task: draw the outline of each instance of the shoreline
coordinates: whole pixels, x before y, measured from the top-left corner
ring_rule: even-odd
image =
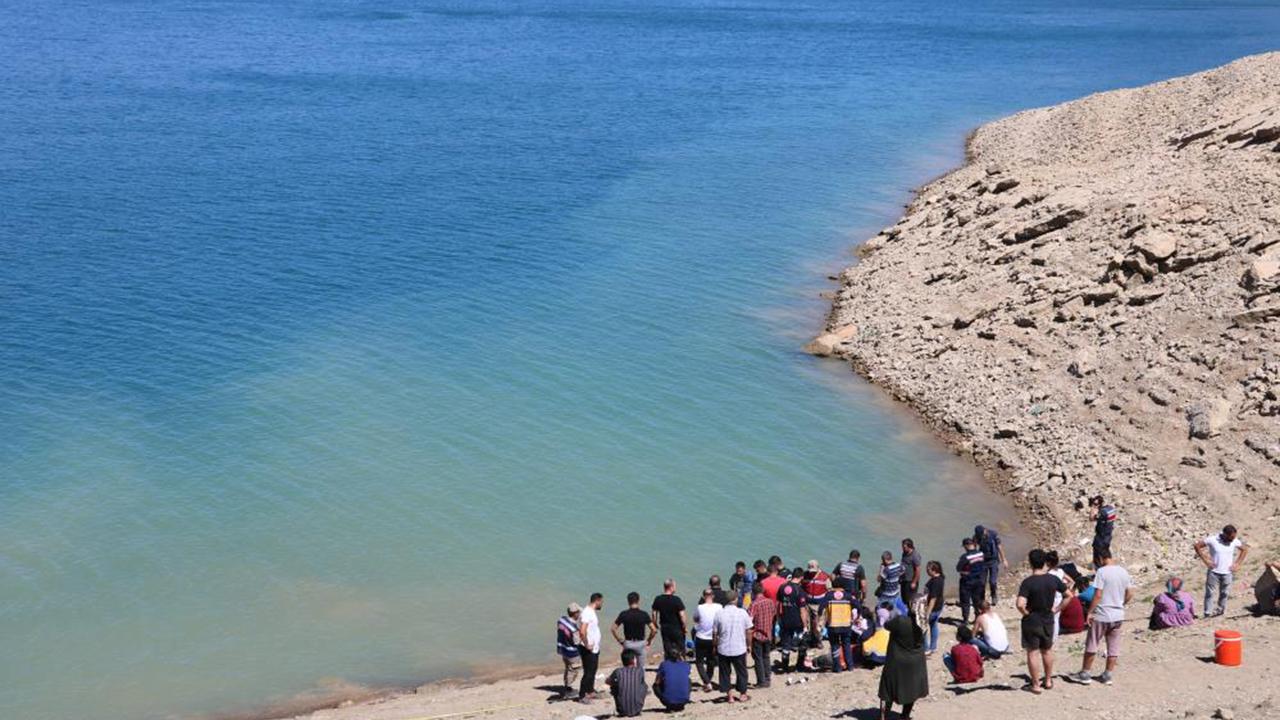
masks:
[[[1159,541],[1149,510],[1159,508],[1133,478],[1134,472],[1115,473],[1119,480],[1108,477],[1113,469],[1106,465],[1091,475],[1076,468],[1045,467],[1029,464],[1024,454],[1030,436],[1046,432],[1040,422],[1023,423],[1005,428],[1011,421],[997,417],[975,419],[957,411],[936,388],[910,372],[922,355],[901,352],[901,348],[863,335],[871,320],[856,308],[869,306],[875,310],[897,306],[885,300],[893,294],[882,285],[870,286],[862,282],[871,271],[879,272],[884,260],[897,247],[910,255],[912,242],[937,245],[941,234],[958,243],[973,232],[959,230],[982,214],[962,223],[954,221],[958,213],[973,212],[979,198],[964,193],[972,184],[994,178],[978,196],[987,195],[1005,179],[1023,172],[1033,173],[1034,163],[1020,165],[1002,157],[998,172],[990,174],[990,155],[1002,132],[1015,132],[1021,123],[1051,119],[1068,108],[1167,90],[1169,86],[1202,82],[1203,76],[1228,74],[1241,65],[1280,65],[1280,53],[1246,58],[1218,69],[1138,88],[1109,91],[1059,105],[1022,111],[971,130],[964,138],[963,163],[922,184],[914,192],[899,222],[854,247],[860,261],[840,274],[841,288],[828,313],[825,333],[807,349],[814,355],[834,357],[848,363],[859,376],[911,414],[938,440],[979,469],[988,490],[1013,504],[1021,527],[1033,541],[1067,549],[1089,533],[1075,503],[1094,489],[1103,489],[1127,514],[1119,559],[1129,566],[1139,584],[1154,588],[1158,573],[1192,567],[1180,542]],[[470,691],[541,680],[555,681],[554,666],[536,669],[529,666],[504,677],[444,679],[413,688],[391,689],[353,703],[350,699],[337,703],[336,709],[350,708],[362,714],[341,717],[380,717],[372,708],[400,700],[465,695]],[[942,354],[961,355],[974,350],[952,346],[949,328],[960,331],[996,323],[1001,312],[1026,309],[1022,304],[987,312],[948,307],[937,313],[928,303],[908,303],[936,336],[944,338]],[[1214,499],[1257,528],[1255,562],[1274,547],[1274,537],[1266,533],[1263,515],[1240,503],[1223,501],[1230,496],[1215,494]],[[331,702],[286,716],[273,712],[235,716],[235,720],[282,720],[286,717],[320,716],[335,705]],[[1174,507],[1183,511],[1177,523],[1197,523],[1192,535],[1216,521],[1207,511]],[[1025,187],[1010,195],[1010,201],[991,213],[1012,209],[1013,201],[1036,196]],[[1159,483],[1157,495],[1185,492],[1183,484]],[[1009,326],[1026,329],[1020,317],[1006,319]],[[1122,307],[1151,308],[1154,299]],[[914,284],[912,290],[937,284],[923,279]],[[1074,378],[1064,363],[1055,370]],[[1062,234],[1059,227],[1035,237]],[[1019,178],[1012,189],[1033,183]],[[1104,447],[1101,452],[1116,456],[1115,448]],[[1074,190],[1060,185],[1049,193]],[[1059,203],[1051,214],[1066,213]],[[1099,360],[1094,359],[1094,370],[1082,375],[1095,375]],[[1028,204],[1034,207],[1046,201],[1043,197]],[[1133,296],[1138,297],[1143,288],[1134,285]],[[1053,182],[1046,177],[1035,177],[1039,183]],[[1138,477],[1147,481],[1153,476],[1139,472]],[[1089,209],[1085,216],[1102,214]],[[1014,379],[1027,380],[1025,372]],[[1012,558],[1011,568],[1021,564]],[[1171,405],[1154,403],[1159,409]],[[943,220],[927,223],[945,214]]]

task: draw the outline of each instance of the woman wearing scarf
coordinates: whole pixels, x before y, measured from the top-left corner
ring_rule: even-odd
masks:
[[[887,657],[880,679],[879,694],[881,701],[881,720],[885,720],[893,704],[901,704],[903,708],[901,718],[910,718],[914,702],[928,695],[928,681],[926,663],[924,655],[924,633],[917,623],[913,613],[893,617],[883,627],[889,634]]]
[[[1181,578],[1173,577],[1166,583],[1166,591],[1157,595],[1153,601],[1153,609],[1150,621],[1150,630],[1193,625],[1195,619],[1192,595],[1182,590],[1183,583]]]

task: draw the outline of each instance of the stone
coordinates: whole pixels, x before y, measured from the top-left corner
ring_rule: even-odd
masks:
[[[805,346],[803,350],[810,354],[821,357],[828,357],[834,355],[840,347],[852,341],[857,333],[857,325],[848,325],[819,336]]]
[[[1257,289],[1264,285],[1280,280],[1280,254],[1269,254],[1252,261],[1242,277],[1241,285],[1247,289],[1252,290]]]
[[[1200,439],[1207,439],[1219,435],[1228,423],[1233,405],[1229,400],[1219,398],[1197,403],[1189,407],[1186,412],[1190,437]]]
[[[1019,230],[1010,238],[1006,238],[1001,241],[1007,244],[1015,244],[1028,241],[1057,230],[1064,228],[1086,216],[1085,211],[1074,208],[1070,208],[1046,221]]]
[[[1136,237],[1132,243],[1131,248],[1140,253],[1153,262],[1159,262],[1167,259],[1175,254],[1177,250],[1177,238],[1169,234],[1159,231],[1147,231]]]

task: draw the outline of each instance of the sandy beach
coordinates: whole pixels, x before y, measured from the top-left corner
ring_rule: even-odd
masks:
[[[983,683],[950,687],[939,659],[929,661],[931,694],[914,715],[925,720],[968,714],[1047,718],[1280,717],[1280,619],[1244,613],[1264,560],[1280,560],[1280,399],[1280,52],[1246,58],[1221,68],[1140,88],[1103,93],[1054,107],[1026,111],[979,128],[969,137],[966,165],[922,187],[900,220],[859,247],[860,261],[842,274],[827,330],[808,350],[840,359],[908,405],[953,447],[982,467],[992,488],[1011,498],[1036,540],[1079,562],[1086,561],[1091,530],[1081,500],[1100,493],[1120,508],[1114,550],[1141,587],[1128,611],[1125,654],[1114,687],[1074,685],[1061,680],[1044,698],[1021,692],[1026,665],[1018,652],[988,666]],[[543,719],[610,716],[613,703],[553,702],[558,673],[487,682],[441,683],[292,717],[313,720],[434,720],[467,717]],[[1169,574],[1183,575],[1198,606],[1205,581],[1191,544],[1230,521],[1253,548],[1236,580],[1230,613],[1180,630],[1146,630],[1151,598]],[[808,675],[806,684],[786,687],[781,677],[743,706],[724,706],[716,695],[696,693],[687,717],[876,717],[876,670]],[[1245,663],[1236,669],[1212,664],[1214,628],[1231,628],[1245,633]],[[1058,673],[1078,671],[1083,637],[1076,634],[1060,643]],[[1016,641],[1016,613],[1006,590],[999,609]],[[602,674],[615,664],[618,649],[606,638]],[[1011,558],[1013,579],[1026,574],[1023,558]],[[951,551],[926,555],[954,565]]]

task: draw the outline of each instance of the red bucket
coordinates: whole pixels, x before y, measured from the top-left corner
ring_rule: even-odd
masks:
[[[1217,630],[1214,635],[1215,647],[1215,663],[1226,666],[1238,666],[1242,664],[1243,635],[1239,632],[1231,630]]]

